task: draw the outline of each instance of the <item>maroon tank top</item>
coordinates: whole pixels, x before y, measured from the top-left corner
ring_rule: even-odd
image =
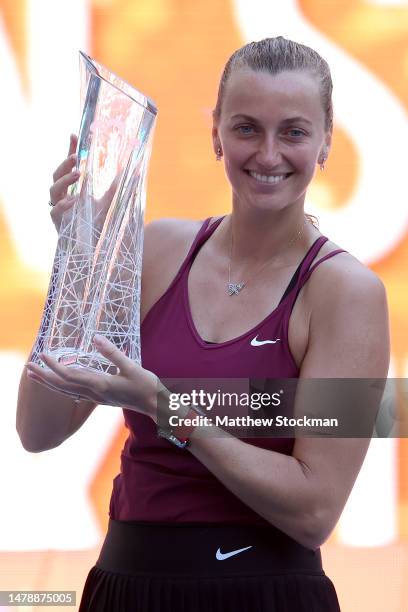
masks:
[[[288,328],[290,315],[299,292],[317,266],[343,249],[334,250],[311,266],[312,261],[328,238],[322,235],[312,245],[293,276],[278,306],[256,326],[232,340],[220,343],[208,343],[199,336],[192,319],[188,296],[188,277],[190,268],[200,248],[213,233],[224,217],[217,220],[208,228],[211,217],[205,220],[177,274],[168,288],[146,315],[141,326],[142,365],[160,378],[298,378],[299,370],[288,346]],[[125,426],[130,430],[121,455],[121,472],[114,480],[109,512],[110,517],[115,520],[178,523],[197,522],[264,525],[269,523],[233,495],[190,451],[180,449],[157,435],[156,425],[152,419],[136,412],[124,409]],[[251,438],[243,441],[291,456],[294,438]],[[250,343],[254,338],[258,341],[280,338],[279,343],[255,345]]]

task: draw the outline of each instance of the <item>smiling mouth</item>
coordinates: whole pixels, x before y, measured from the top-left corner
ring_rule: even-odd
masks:
[[[288,173],[277,176],[267,175],[263,175],[259,173],[249,170],[244,170],[248,175],[259,183],[269,185],[274,185],[284,181],[294,173]]]

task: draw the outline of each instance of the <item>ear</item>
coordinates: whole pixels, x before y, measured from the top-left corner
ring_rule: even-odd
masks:
[[[332,132],[330,131],[331,132],[327,132],[323,143],[319,152],[318,160],[325,159],[327,159],[329,155],[330,147],[331,149]]]
[[[331,146],[332,138],[332,132],[330,129],[330,131],[326,133],[325,141],[324,146],[324,148],[326,155],[324,156],[328,157]]]
[[[215,122],[213,124],[212,131],[212,135],[213,147],[215,155],[217,155],[217,149],[222,148],[221,145],[220,138],[219,140],[218,128]]]

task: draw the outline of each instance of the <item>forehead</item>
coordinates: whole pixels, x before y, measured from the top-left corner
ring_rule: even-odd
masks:
[[[278,119],[283,119],[288,116],[303,116],[313,122],[322,121],[323,111],[321,104],[318,83],[316,79],[309,73],[297,71],[287,71],[274,75],[264,71],[256,71],[246,68],[239,68],[232,72],[226,84],[222,106],[222,115],[227,120],[236,114],[244,114],[266,120],[271,114]]]

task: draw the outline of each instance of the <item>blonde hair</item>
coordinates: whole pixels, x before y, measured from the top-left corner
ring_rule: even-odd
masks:
[[[312,74],[318,81],[322,105],[325,116],[325,131],[331,131],[333,126],[333,116],[332,93],[333,85],[329,65],[316,51],[309,47],[291,40],[280,36],[273,38],[268,38],[258,41],[248,43],[234,52],[226,63],[220,80],[216,106],[213,112],[213,118],[219,121],[226,84],[233,70],[243,67],[248,67],[255,71],[266,71],[273,75],[286,71],[306,71]]]

